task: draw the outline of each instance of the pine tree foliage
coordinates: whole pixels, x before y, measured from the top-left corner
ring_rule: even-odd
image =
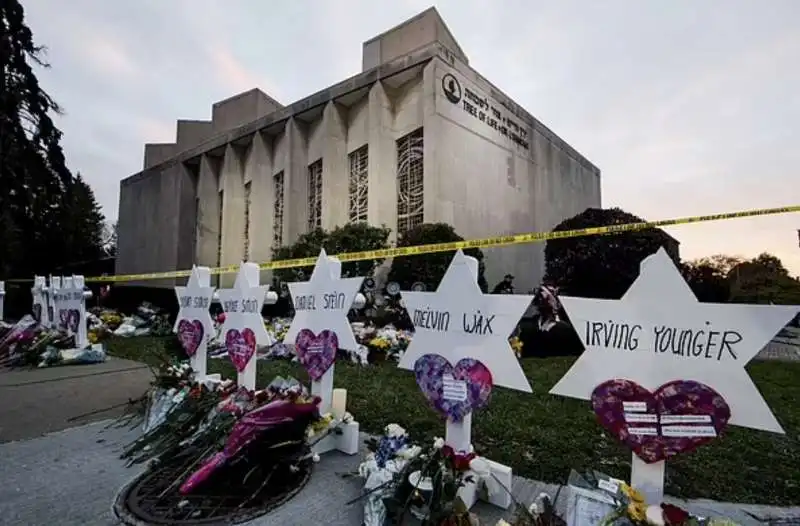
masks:
[[[34,68],[48,68],[45,48],[36,44],[31,30],[25,23],[24,9],[18,0],[1,0],[0,5],[0,247],[0,278],[29,277],[34,273],[47,273],[56,268],[84,258],[89,259],[98,253],[102,215],[91,189],[79,176],[73,177],[67,166],[61,143],[62,134],[52,119],[61,112],[61,108],[40,85]]]

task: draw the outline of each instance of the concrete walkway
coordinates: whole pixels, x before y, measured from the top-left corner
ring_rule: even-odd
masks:
[[[119,524],[110,510],[117,491],[137,474],[137,470],[124,468],[118,457],[121,447],[136,435],[132,430],[108,428],[100,422],[29,440],[0,444],[0,470],[3,474],[3,482],[0,486],[0,525],[26,526],[44,524],[80,524],[84,526],[107,526]],[[362,513],[360,502],[346,507],[345,502],[361,494],[361,482],[355,478],[343,479],[340,474],[355,471],[361,457],[331,453],[316,466],[311,481],[296,497],[274,512],[250,522],[249,526],[284,526],[288,524],[314,524],[336,526],[356,526],[360,524]],[[709,501],[694,501],[681,504],[697,514],[726,515],[743,525],[772,524],[800,524],[800,507],[789,509],[716,503]],[[553,495],[558,487],[516,477],[511,491],[523,502],[529,502],[543,490]],[[476,509],[483,525],[493,526],[500,516],[511,514],[480,504]],[[566,499],[560,499],[559,506],[563,510]]]
[[[138,362],[110,357],[106,362],[99,364],[50,367],[38,369],[0,370],[0,442],[33,438],[49,432],[57,431],[100,419],[112,418],[121,413],[128,399],[140,397],[148,389],[152,376],[147,366]]]

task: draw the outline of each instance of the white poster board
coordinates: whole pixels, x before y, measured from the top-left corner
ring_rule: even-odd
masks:
[[[215,288],[210,285],[210,268],[194,266],[186,285],[182,287],[174,287],[179,306],[179,310],[173,330],[177,335],[179,340],[190,359],[191,366],[199,382],[207,375],[207,348],[209,340],[214,336],[215,332],[214,324],[209,311]]]
[[[331,411],[333,398],[333,383],[336,354],[339,348],[355,350],[359,347],[346,314],[360,295],[359,290],[364,278],[341,278],[341,262],[321,250],[309,281],[288,284],[295,312],[292,323],[283,340],[285,344],[292,345],[298,358],[309,374],[312,394],[320,397],[320,412],[324,414]],[[315,450],[320,453],[333,449],[337,449],[347,454],[358,453],[358,422],[352,422],[344,426],[338,440],[322,441]],[[364,303],[361,296],[359,303]]]
[[[746,371],[745,366],[800,310],[798,306],[749,305],[700,303],[663,248],[641,262],[640,275],[620,300],[603,300],[560,296],[561,301],[586,350],[549,393],[590,401],[599,385],[617,380],[632,389],[633,382],[659,400],[659,404],[623,403],[620,409],[628,436],[654,433],[648,440],[694,439],[707,431],[705,438],[713,438],[718,431],[709,425],[699,426],[704,429],[680,429],[695,426],[703,415],[666,414],[664,409],[654,415],[653,406],[665,407],[663,386],[672,385],[669,391],[676,392],[686,385],[692,385],[723,399],[729,411],[724,423],[779,433],[783,430]],[[662,502],[664,461],[646,463],[634,453],[632,467],[632,485],[644,493],[652,503]]]
[[[238,384],[252,390],[256,389],[256,351],[258,346],[268,345],[271,341],[264,325],[261,310],[266,298],[269,286],[260,286],[260,273],[258,263],[242,262],[232,289],[218,289],[217,294],[226,316],[221,330],[221,334],[229,356],[238,373]]]
[[[489,401],[480,397],[496,385],[530,393],[531,388],[508,339],[534,297],[525,295],[499,295],[483,294],[477,283],[478,261],[459,250],[455,255],[436,292],[402,292],[402,300],[415,328],[414,336],[398,367],[414,371],[423,393],[437,410],[454,410],[455,402],[467,403],[467,393],[480,392],[471,403],[473,408]],[[448,415],[446,441],[455,451],[468,453],[471,449],[471,427],[472,413],[468,412],[459,421]],[[511,469],[491,462],[493,475],[511,488]],[[496,496],[490,496],[490,502],[505,509],[511,504],[510,496],[501,490]],[[433,366],[425,364],[426,358],[433,355],[442,357],[440,370],[433,371]],[[420,379],[422,374],[438,376],[422,385]],[[474,498],[462,495],[462,499],[470,506],[474,503]],[[479,391],[472,386],[481,381]],[[468,410],[459,404],[458,409],[464,411]],[[486,368],[491,375],[486,378]]]

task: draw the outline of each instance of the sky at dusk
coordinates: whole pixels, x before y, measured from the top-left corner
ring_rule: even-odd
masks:
[[[602,169],[603,207],[617,206],[650,220],[759,208],[800,205],[800,0],[621,1],[457,0],[434,3],[470,60],[469,64]],[[67,111],[58,122],[70,168],[85,175],[109,219],[117,217],[119,181],[141,169],[144,142],[174,142],[176,118],[209,119],[212,103],[256,86],[285,105],[361,72],[361,43],[431,6],[430,1],[302,0],[281,3],[250,0],[138,0],[130,3],[95,0],[25,0],[27,20],[38,44],[48,46],[52,68],[38,73],[43,86]],[[751,257],[765,251],[779,256],[795,275],[800,274],[799,214],[670,228],[669,232],[680,240],[683,259],[722,253]]]

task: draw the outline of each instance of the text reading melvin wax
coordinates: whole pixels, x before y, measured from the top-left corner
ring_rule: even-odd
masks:
[[[595,321],[586,321],[584,328],[584,345],[629,351],[646,350],[652,349],[656,354],[669,353],[679,356],[716,360],[726,358],[738,359],[735,347],[743,338],[740,333],[734,330],[714,328],[708,320],[703,328],[685,328],[662,325],[647,327],[636,324],[621,323],[611,320],[607,322]]]
[[[438,332],[448,332],[451,325],[451,313],[447,311],[441,311],[430,309],[414,309],[412,316],[412,320],[416,328],[420,328]],[[457,332],[460,327],[465,334],[488,335],[494,334],[492,324],[497,316],[493,314],[482,313],[479,309],[475,312],[469,313],[462,313],[460,326],[456,323],[454,327]]]

